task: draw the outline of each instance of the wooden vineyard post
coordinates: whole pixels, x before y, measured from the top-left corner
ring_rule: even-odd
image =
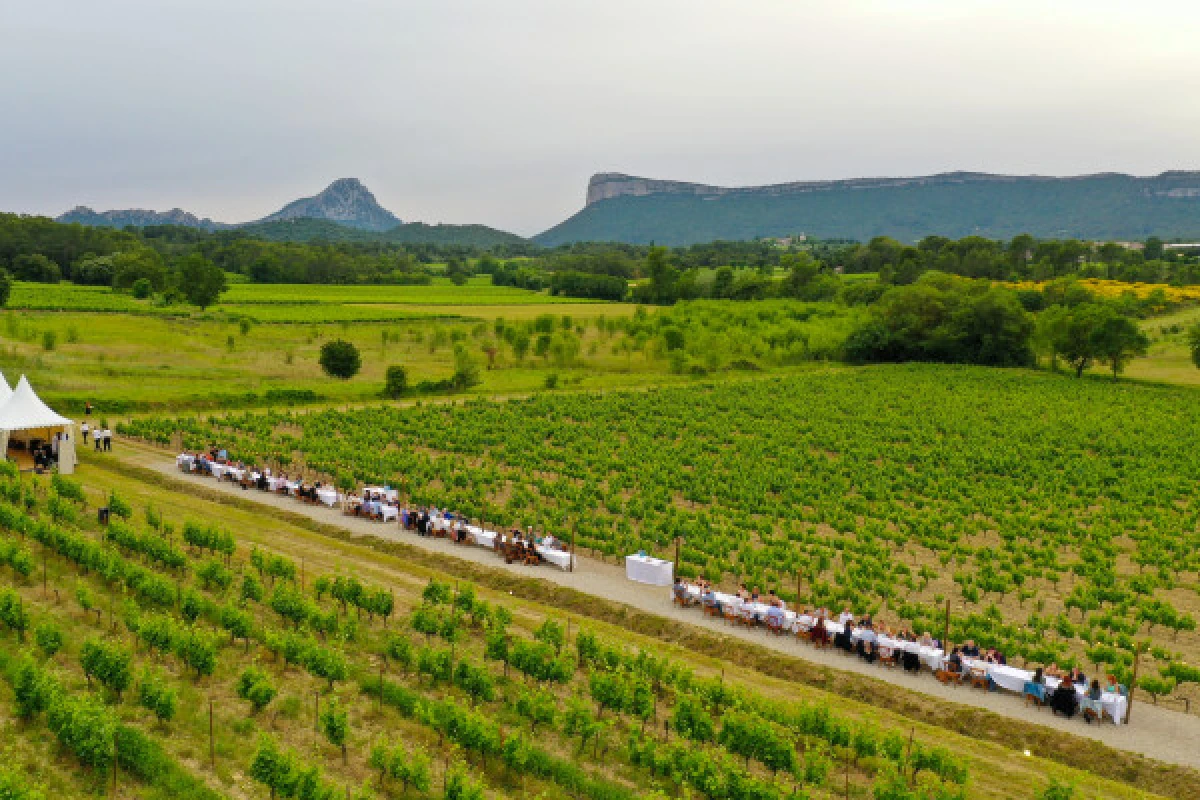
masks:
[[[320,697],[319,692],[314,692],[314,698],[315,702],[314,711],[314,733],[319,735],[319,699]]]
[[[384,660],[382,657],[379,662],[379,711],[382,713],[384,690]]]
[[[1135,644],[1135,659],[1133,669],[1131,684],[1128,691],[1126,712],[1124,721],[1127,725],[1131,717],[1134,695],[1134,691],[1137,684],[1137,679],[1140,660],[1141,647]]]
[[[948,656],[950,651],[948,635],[950,620],[950,600],[948,596],[946,603],[946,607],[944,629],[944,636],[942,642],[942,647],[944,656]]]
[[[675,536],[675,559],[674,570],[677,575],[680,568],[680,560],[681,540],[681,536]]]
[[[850,793],[850,752],[848,749],[845,758],[845,792],[844,797],[848,800]]]
[[[575,530],[573,526],[571,530],[570,557],[569,562],[569,571],[573,572],[575,561]]]
[[[113,761],[112,784],[112,795],[115,799],[117,795],[117,781],[119,754],[119,747],[117,733],[117,728],[114,728],[113,737]]]
[[[210,696],[209,703],[209,727],[210,749],[210,763],[213,770],[215,771],[216,766],[215,757],[214,715],[213,701]]]
[[[906,753],[906,764],[911,766],[912,762],[912,755],[913,741],[915,733],[915,727],[910,728],[910,736]],[[912,786],[915,780],[916,771],[914,768],[910,775],[909,784],[910,788]]]
[[[802,593],[801,591],[802,583],[802,576],[800,571],[798,569],[796,576],[796,587],[797,591],[796,593],[795,610],[798,615],[800,613],[800,609]]]

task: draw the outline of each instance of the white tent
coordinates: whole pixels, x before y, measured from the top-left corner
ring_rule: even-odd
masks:
[[[12,396],[13,392],[2,372],[0,372],[0,406],[3,406]]]
[[[74,422],[53,411],[37,395],[23,374],[14,390],[10,390],[8,398],[0,404],[0,453],[7,454],[10,440],[15,433],[18,439],[26,441],[36,438],[48,441],[56,434],[61,434],[59,442],[59,471],[65,474],[73,474],[76,461],[75,439],[76,431]],[[0,391],[0,398],[8,387],[6,381],[0,381],[5,386]]]

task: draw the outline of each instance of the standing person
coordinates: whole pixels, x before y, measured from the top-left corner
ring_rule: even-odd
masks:
[[[104,438],[104,451],[111,451],[112,431],[106,427],[103,432]]]
[[[89,436],[90,431],[90,427],[89,423],[85,420],[81,425],[81,440],[86,447]]]
[[[98,426],[93,429],[93,438],[95,450],[99,452],[102,448],[102,429]]]
[[[85,417],[89,417],[93,409],[93,407],[89,400],[85,404]]]

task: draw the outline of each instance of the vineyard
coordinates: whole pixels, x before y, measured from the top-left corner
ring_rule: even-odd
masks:
[[[599,557],[612,558],[642,549],[671,558],[681,538],[681,573],[774,590],[786,599],[866,612],[922,630],[941,630],[947,601],[951,610],[950,639],[997,647],[1016,662],[1074,664],[1112,673],[1132,685],[1135,654],[1141,659],[1137,686],[1156,702],[1165,695],[1183,704],[1198,698],[1200,534],[1196,484],[1199,427],[1191,391],[1065,380],[1054,375],[906,365],[627,393],[540,396],[519,400],[334,412],[245,414],[212,419],[138,420],[122,431],[165,444],[178,429],[187,448],[227,447],[237,459],[312,470],[348,482],[398,485],[412,503],[450,507],[484,520],[541,527]]]
[[[467,586],[436,579],[398,598],[394,589],[342,574],[307,574],[300,564],[205,522],[173,519],[152,507],[137,509],[114,491],[102,499],[115,514],[108,527],[85,522],[87,494],[79,484],[57,478],[52,485],[0,480],[0,626],[4,713],[20,719],[20,737],[35,740],[47,733],[80,770],[57,775],[46,796],[78,796],[121,786],[120,795],[214,799],[226,796],[315,798],[535,796],[611,800],[685,792],[716,800],[828,797],[871,790],[875,798],[961,798],[970,780],[968,760],[925,735],[842,714],[819,700],[780,701],[644,649],[629,648],[553,617],[532,618]],[[17,774],[0,773],[0,788],[16,799],[42,796]]]

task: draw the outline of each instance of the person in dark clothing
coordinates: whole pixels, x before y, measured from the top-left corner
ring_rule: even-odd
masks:
[[[1075,685],[1069,680],[1063,679],[1050,697],[1050,704],[1054,713],[1061,713],[1068,718],[1072,718],[1079,708],[1079,703]]]

